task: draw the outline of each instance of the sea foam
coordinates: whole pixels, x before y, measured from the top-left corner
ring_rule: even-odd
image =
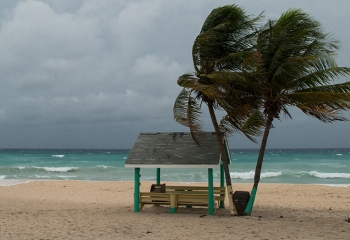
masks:
[[[2,179],[2,181],[0,177],[0,186],[11,186],[20,184],[27,183],[31,182],[33,180],[17,179]]]
[[[238,179],[254,179],[254,176],[255,172],[253,171],[249,171],[251,172],[236,172],[230,173],[231,178]],[[282,172],[280,171],[278,172],[267,172],[261,173],[261,178],[266,178],[277,177],[282,175]]]
[[[344,187],[345,188],[350,187],[350,185],[348,184],[321,184],[319,185],[334,187]]]
[[[109,166],[101,165],[96,166],[99,168],[107,169],[108,167]]]
[[[35,174],[35,177],[38,179],[48,179],[51,177],[49,176],[44,176]]]
[[[33,167],[37,169],[42,169],[48,172],[69,172],[74,171],[80,168],[76,167]]]
[[[62,158],[66,155],[52,155],[52,157]]]
[[[313,171],[309,172],[310,175],[318,178],[350,178],[350,173],[321,173],[316,171]]]

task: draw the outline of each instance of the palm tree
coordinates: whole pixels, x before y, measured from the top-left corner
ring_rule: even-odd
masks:
[[[246,77],[242,79],[236,78],[235,85],[246,86],[246,91],[250,93],[249,97],[259,101],[261,114],[265,115],[265,126],[255,171],[254,183],[249,202],[245,212],[246,216],[251,214],[260,178],[264,154],[270,130],[274,119],[280,119],[282,113],[286,118],[292,118],[287,107],[296,107],[306,114],[323,122],[345,121],[346,119],[340,115],[340,111],[350,109],[350,82],[330,85],[339,76],[349,76],[350,68],[337,66],[334,58],[338,49],[338,42],[329,34],[324,33],[320,23],[308,14],[299,9],[290,9],[281,15],[279,19],[274,21],[270,20],[258,33],[256,48],[244,58],[242,67]]]
[[[254,24],[259,18],[251,18],[245,13],[243,9],[235,5],[231,5],[214,9],[207,18],[204,23],[200,33],[196,39],[192,49],[192,53],[195,72],[182,75],[178,80],[178,84],[183,87],[174,104],[174,117],[176,121],[185,126],[189,127],[193,138],[196,143],[200,145],[200,133],[202,132],[201,109],[201,104],[204,103],[207,105],[211,119],[217,138],[225,173],[225,177],[229,199],[231,214],[236,216],[236,212],[232,200],[232,186],[228,164],[228,160],[224,148],[224,133],[229,130],[234,132],[243,129],[243,133],[253,140],[252,135],[259,133],[258,128],[254,123],[256,122],[255,115],[250,113],[252,108],[248,106],[249,102],[236,101],[226,101],[226,92],[225,87],[228,83],[220,77],[209,79],[206,75],[216,72],[225,71],[235,71],[241,64],[231,57],[232,53],[243,52],[253,49],[253,42],[255,34]],[[227,115],[223,118],[226,128],[220,128],[216,117],[215,110],[226,109]],[[250,120],[251,124],[246,124],[244,129],[244,122]]]

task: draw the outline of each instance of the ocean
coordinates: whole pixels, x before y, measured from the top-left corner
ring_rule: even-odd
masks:
[[[6,186],[40,180],[74,180],[97,181],[134,181],[134,170],[130,168],[125,168],[124,165],[130,150],[126,149],[80,150],[54,149],[0,149],[0,186]],[[337,186],[350,186],[350,149],[267,149],[265,154],[260,183],[285,183],[308,184],[323,184]],[[258,149],[231,149],[231,159],[230,172],[233,183],[253,183],[254,171],[258,153]],[[207,171],[198,169],[161,169],[161,182],[207,182]],[[156,181],[156,169],[141,169],[141,181]],[[214,169],[214,181],[219,182],[219,169]]]

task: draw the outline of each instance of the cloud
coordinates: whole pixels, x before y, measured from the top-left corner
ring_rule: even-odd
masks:
[[[16,0],[0,3],[0,128],[7,132],[0,137],[1,147],[117,147],[111,143],[113,139],[121,145],[130,147],[140,131],[167,131],[188,130],[173,121],[172,109],[175,98],[182,89],[175,84],[179,76],[193,69],[191,52],[193,42],[207,16],[213,8],[233,3],[227,0],[212,1],[208,0],[178,1],[147,0],[100,0],[59,0]],[[338,23],[350,21],[343,1],[321,1],[317,4],[296,0],[293,5],[307,10],[324,24],[327,31],[333,32],[343,43],[339,58],[339,65],[349,66],[350,40],[346,26]],[[240,0],[236,3],[255,15],[266,9],[266,16],[278,16],[292,5],[280,1],[272,0],[262,2]],[[289,121],[281,127],[288,129],[299,127],[301,123],[312,127],[312,121],[302,119],[297,121]],[[236,138],[246,146],[251,146],[244,138]],[[296,120],[301,113],[296,112],[295,116]],[[208,130],[212,130],[208,119]],[[127,136],[120,139],[118,135]]]

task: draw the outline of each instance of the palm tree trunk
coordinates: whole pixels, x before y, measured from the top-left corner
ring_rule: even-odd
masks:
[[[220,130],[216,117],[213,106],[213,102],[209,100],[208,105],[208,107],[213,126],[214,126],[215,131],[221,156],[222,163],[224,168],[225,178],[227,190],[229,201],[230,211],[231,215],[237,215],[237,212],[233,203],[233,201],[232,196],[233,192],[230,174],[228,163],[228,160],[225,151],[224,147],[223,134]]]
[[[273,116],[269,115],[266,123],[264,132],[261,144],[257,162],[255,172],[254,179],[254,183],[250,198],[244,213],[246,215],[251,215],[251,214],[253,207],[258,186],[260,179],[262,167],[263,159],[265,151],[270,130],[272,126]]]

